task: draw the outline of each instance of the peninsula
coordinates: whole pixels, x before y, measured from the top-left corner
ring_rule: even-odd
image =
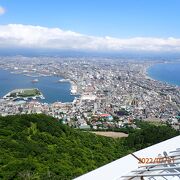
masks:
[[[6,94],[3,98],[6,99],[11,99],[16,100],[20,99],[24,100],[33,99],[38,99],[36,98],[44,99],[44,97],[42,93],[41,93],[39,89],[35,88],[30,88],[32,89],[16,89]]]

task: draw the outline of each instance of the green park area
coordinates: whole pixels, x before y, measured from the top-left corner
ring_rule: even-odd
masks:
[[[9,96],[11,97],[15,97],[13,98],[18,97],[32,97],[41,95],[41,92],[37,89],[17,89],[12,91],[11,91]]]

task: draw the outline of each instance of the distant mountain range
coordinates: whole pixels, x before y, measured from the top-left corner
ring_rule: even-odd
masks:
[[[180,52],[156,52],[135,51],[113,52],[101,52],[81,51],[63,50],[57,50],[51,49],[53,50],[47,49],[26,49],[28,48],[21,49],[17,48],[17,49],[12,48],[6,49],[8,48],[0,48],[0,56],[14,56],[18,55],[27,56],[56,56],[75,57],[80,57],[84,56],[91,57],[108,57],[119,58],[117,57],[124,58],[167,58],[179,58],[180,56]]]

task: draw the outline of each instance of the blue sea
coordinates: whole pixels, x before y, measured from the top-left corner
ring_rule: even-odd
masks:
[[[13,74],[9,72],[11,71],[0,69],[0,97],[2,97],[10,91],[14,89],[21,88],[38,88],[43,94],[45,98],[44,102],[51,103],[59,101],[62,102],[72,102],[76,96],[71,95],[70,92],[70,86],[71,86],[69,82],[63,82],[59,83],[58,80],[63,78],[61,78],[52,76],[44,77],[40,77],[38,78],[39,82],[37,83],[32,83],[32,80],[36,78],[21,75],[23,74]],[[154,79],[174,85],[176,85],[180,86],[180,63],[166,63],[162,64],[156,64],[150,67],[147,72],[150,77]]]
[[[25,88],[38,88],[43,94],[45,98],[46,99],[42,101],[44,102],[51,103],[59,101],[62,102],[71,102],[74,100],[75,96],[71,95],[70,92],[70,88],[71,86],[69,82],[63,82],[59,83],[58,80],[63,78],[61,78],[52,76],[44,77],[38,77],[39,82],[35,83],[32,83],[32,80],[36,78],[26,76],[21,74],[13,74],[9,72],[11,71],[0,69],[0,97],[2,97],[10,91],[14,90],[12,89]]]
[[[150,67],[147,72],[148,72],[148,75],[152,78],[160,81],[170,83],[168,84],[176,85],[180,86],[180,63],[165,63],[163,64],[156,64]]]

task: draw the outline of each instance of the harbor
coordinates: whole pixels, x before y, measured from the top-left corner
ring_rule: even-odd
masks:
[[[41,91],[45,99],[41,98],[37,98],[42,102],[48,103],[59,102],[73,102],[76,96],[76,94],[71,93],[71,82],[67,82],[57,83],[58,81],[59,80],[64,78],[53,76],[43,76],[37,77],[27,76],[23,74],[15,74],[10,72],[13,72],[9,69],[3,70],[5,69],[0,69],[0,76],[1,86],[0,97],[3,98],[3,96],[9,92],[10,92],[15,89],[38,88]]]

